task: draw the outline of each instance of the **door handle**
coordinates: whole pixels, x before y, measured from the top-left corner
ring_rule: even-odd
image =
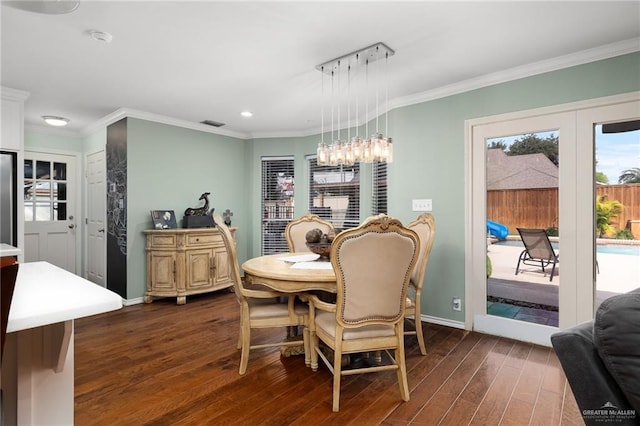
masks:
[[[105,229],[99,229],[98,232],[103,233],[105,232]]]
[[[69,224],[68,227],[69,229],[73,229],[77,226],[74,224]]]

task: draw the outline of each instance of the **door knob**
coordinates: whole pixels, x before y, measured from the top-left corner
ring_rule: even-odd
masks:
[[[105,229],[99,229],[98,232],[103,233],[104,233]]]
[[[75,224],[69,224],[68,227],[70,229],[74,229],[76,227]]]

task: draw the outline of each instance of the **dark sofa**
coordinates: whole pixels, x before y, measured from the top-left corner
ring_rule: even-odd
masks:
[[[595,319],[553,334],[551,338],[552,345],[560,361],[586,425],[640,425],[640,288],[631,292],[606,299],[597,310]]]

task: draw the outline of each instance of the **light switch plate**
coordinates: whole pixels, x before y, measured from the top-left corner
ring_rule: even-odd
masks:
[[[412,202],[412,210],[415,211],[425,211],[429,212],[432,211],[432,199],[413,199]]]

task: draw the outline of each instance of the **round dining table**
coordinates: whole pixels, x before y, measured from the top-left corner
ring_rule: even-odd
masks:
[[[242,264],[245,276],[245,283],[250,284],[261,284],[274,290],[286,293],[299,293],[307,291],[318,290],[334,293],[336,292],[336,277],[330,262],[322,259],[312,260],[314,256],[310,253],[277,253],[279,254],[266,255],[250,259]]]

